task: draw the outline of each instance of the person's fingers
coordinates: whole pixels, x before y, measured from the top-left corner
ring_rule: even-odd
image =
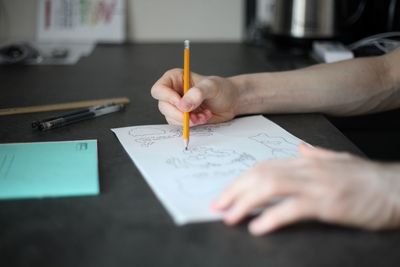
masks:
[[[301,143],[299,146],[299,153],[303,156],[310,157],[329,158],[334,157],[332,156],[337,156],[338,152],[333,151],[319,147],[315,147],[308,145],[304,143]]]
[[[182,126],[183,124],[183,120],[175,120],[177,119],[167,118],[167,117],[165,118],[168,123],[168,124],[173,125]],[[191,127],[196,125],[191,121],[190,120],[189,125]]]
[[[182,79],[183,71],[180,69],[173,69],[168,71],[155,83],[151,89],[151,93],[152,97],[160,101],[165,101],[172,104],[177,105],[177,104],[181,98],[180,94],[182,93]]]
[[[183,69],[178,68],[174,68],[165,72],[163,76],[159,79],[159,83],[166,86],[171,88],[181,94],[183,93]]]
[[[196,113],[191,112],[189,115],[190,116],[190,120],[194,125],[198,125],[202,124],[200,120],[200,118],[198,114]]]
[[[185,112],[189,112],[196,109],[202,104],[205,99],[209,99],[215,97],[218,93],[218,88],[216,82],[211,79],[203,79],[197,84],[193,87],[189,89],[187,93],[181,98],[177,106],[181,111]]]
[[[175,91],[169,87],[162,85],[154,85],[151,90],[151,94],[154,99],[172,104],[176,106],[178,105],[181,99],[181,96]]]
[[[263,213],[256,218],[251,221],[249,225],[249,230],[251,234],[256,235],[260,235],[268,233],[280,228],[296,222],[311,219],[313,214],[312,209],[311,203],[306,201],[301,198],[294,197],[280,202],[273,206],[264,210]]]
[[[301,183],[296,179],[291,179],[275,177],[271,177],[270,179],[265,179],[263,182],[265,183],[254,183],[253,187],[249,188],[245,191],[241,192],[234,200],[229,210],[224,217],[224,221],[228,224],[235,224],[242,220],[246,216],[252,213],[255,209],[259,207],[263,207],[268,204],[274,202],[278,198],[286,197],[292,195],[294,195],[301,191],[303,187]]]
[[[228,209],[234,201],[238,194],[247,187],[250,186],[250,182],[251,182],[248,178],[246,174],[239,177],[231,184],[224,190],[220,194],[217,199],[212,202],[211,209],[215,211],[223,211]]]
[[[183,121],[183,113],[174,106],[166,102],[159,102],[158,106],[161,113],[164,115],[168,122],[174,122],[169,124],[179,125],[182,125]],[[212,115],[210,111],[206,109],[204,110],[200,110],[200,109],[190,113],[190,126],[193,126],[207,123],[209,119]]]
[[[196,110],[190,113],[190,119],[194,126],[195,125],[205,124],[209,122],[210,122],[210,118],[212,117],[212,112],[208,109],[203,109],[201,110]]]
[[[277,196],[288,195],[297,192],[303,189],[303,184],[301,180],[288,176],[282,173],[286,168],[288,164],[282,165],[284,162],[277,160],[273,161],[265,162],[255,166],[238,178],[220,194],[218,198],[212,203],[212,208],[217,211],[222,211],[226,210],[240,201],[240,197],[243,197],[246,193],[250,194],[254,191],[258,193],[257,198],[260,198],[261,203]],[[252,198],[249,198],[247,204],[240,204],[245,207],[252,204]]]
[[[216,211],[224,211],[228,209],[233,203],[236,198],[241,192],[246,190],[254,186],[253,184],[257,182],[259,175],[262,175],[257,165],[244,173],[234,180],[228,187],[223,190],[215,201],[213,201],[211,208]]]
[[[171,120],[178,121],[182,122],[179,124],[182,124],[183,118],[183,113],[179,110],[173,105],[166,102],[159,102],[158,107],[161,113],[167,118]]]
[[[242,195],[237,197],[237,198],[234,202],[230,208],[224,215],[224,222],[229,225],[233,225],[238,223],[244,218],[253,212],[258,207],[267,205],[272,200],[270,195],[257,192],[257,189],[253,188],[253,190]]]
[[[171,125],[176,125],[180,126],[182,125],[182,121],[178,121],[170,118],[166,118],[167,123]]]

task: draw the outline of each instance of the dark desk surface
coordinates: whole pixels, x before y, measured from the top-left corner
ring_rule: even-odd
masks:
[[[0,107],[32,105],[121,96],[128,96],[132,101],[126,111],[45,133],[34,131],[30,128],[30,122],[37,118],[42,118],[55,113],[30,114],[0,117],[0,143],[88,139],[98,139],[101,195],[94,197],[86,197],[7,201],[0,201],[0,266],[98,266],[324,266],[398,266],[400,258],[400,232],[393,231],[374,233],[314,223],[303,223],[260,238],[251,237],[247,232],[246,225],[230,228],[219,222],[195,224],[177,227],[156,198],[109,128],[125,126],[164,123],[163,117],[158,112],[156,103],[150,96],[149,91],[153,83],[166,69],[182,66],[182,48],[181,44],[157,45],[103,46],[97,48],[91,56],[82,60],[75,66],[20,66],[0,68]],[[284,68],[278,56],[274,56],[275,63],[266,59],[263,49],[237,44],[194,44],[192,50],[193,70],[206,74],[231,75],[247,72],[267,71]],[[270,118],[297,136],[312,144],[359,153],[358,149],[353,145],[321,115],[275,115]],[[293,62],[308,63],[299,61],[288,61],[288,56],[284,55],[288,68],[293,67]]]

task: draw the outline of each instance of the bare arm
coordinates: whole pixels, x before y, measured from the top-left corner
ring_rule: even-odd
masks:
[[[236,103],[235,111],[236,115],[258,113],[287,113],[310,112],[320,112],[332,115],[343,116],[379,112],[400,107],[400,48],[391,53],[383,56],[356,59],[330,64],[322,64],[298,70],[282,72],[239,75],[229,78],[239,90],[239,96]]]
[[[153,97],[159,101],[159,109],[169,123],[181,125],[183,118],[183,112],[191,112],[191,121],[192,125],[227,121],[238,115],[266,113],[298,113],[319,112],[339,116],[347,116],[379,112],[400,107],[400,48],[392,52],[383,56],[356,59],[330,64],[321,64],[302,69],[291,71],[266,73],[246,74],[225,78],[214,76],[205,76],[193,73],[194,86],[190,89],[188,93],[182,96],[182,70],[178,69],[167,71],[153,86],[151,92]]]
[[[386,56],[357,59],[333,64],[324,64],[294,71],[240,75],[228,78],[213,76],[192,75],[194,86],[182,97],[182,70],[178,69],[167,71],[152,87],[151,94],[158,102],[160,111],[171,124],[182,124],[184,110],[191,113],[191,124],[216,123],[231,120],[235,115],[258,113],[321,112],[334,115],[352,115],[382,111],[400,107],[400,48]],[[262,234],[301,220],[316,219],[321,221],[356,226],[368,229],[400,228],[400,165],[375,163],[346,154],[318,149],[301,145],[299,157],[289,160],[265,161],[253,167],[227,189],[215,202],[213,208],[217,211],[224,211],[224,218],[227,224],[235,224],[257,208],[263,208],[278,198],[287,198],[251,221],[249,227],[252,234]]]

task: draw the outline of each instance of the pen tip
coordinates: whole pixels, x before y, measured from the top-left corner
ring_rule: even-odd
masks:
[[[184,48],[189,48],[190,46],[190,41],[189,40],[185,40],[184,43]]]

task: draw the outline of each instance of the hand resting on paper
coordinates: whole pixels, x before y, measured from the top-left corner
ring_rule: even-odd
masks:
[[[252,234],[257,235],[268,233],[286,225],[305,220],[316,220],[368,229],[388,229],[400,226],[400,186],[400,165],[377,163],[344,153],[340,153],[318,148],[313,148],[303,144],[299,148],[300,157],[294,159],[265,161],[256,165],[236,180],[232,185],[228,187],[212,205],[213,210],[224,213],[224,222],[229,225],[235,225],[251,213],[256,208],[264,207],[278,197],[284,199],[265,210],[250,222],[249,230]]]

